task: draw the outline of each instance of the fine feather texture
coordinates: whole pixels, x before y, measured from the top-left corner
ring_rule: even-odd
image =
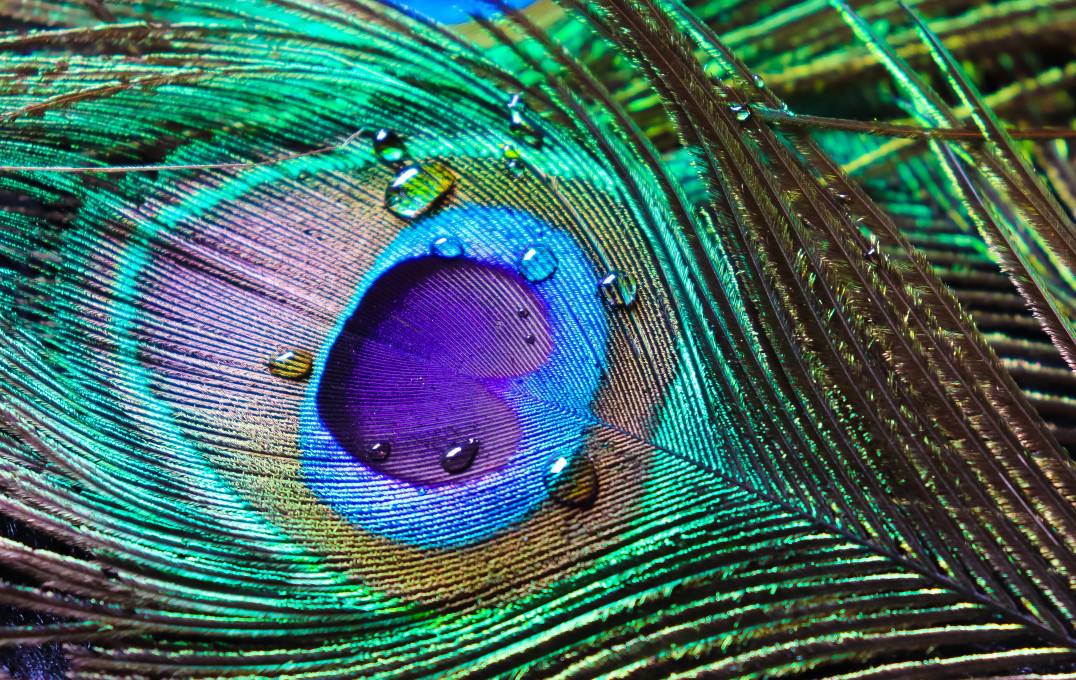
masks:
[[[0,7],[14,29],[0,36],[0,199],[0,541],[1,665],[11,677],[135,678],[1076,677],[1076,381],[1073,377],[1073,266],[1072,49],[1063,37],[1076,18],[1067,2],[895,3],[602,0],[487,12],[452,30],[375,2],[163,0],[81,3],[32,1]]]

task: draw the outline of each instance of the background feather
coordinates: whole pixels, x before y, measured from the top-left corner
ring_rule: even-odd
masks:
[[[1072,196],[1069,7],[1063,3],[775,4],[565,0],[561,9],[506,10],[451,31],[377,4],[263,2],[27,3],[2,8],[14,30],[1,38],[2,149],[0,457],[2,601],[10,607],[3,660],[11,676],[134,677],[1067,677],[1074,674],[1074,532],[1070,342]],[[419,454],[434,441],[459,442],[474,434],[483,442],[472,468],[453,478]],[[475,313],[471,324],[427,326],[408,304]],[[383,465],[369,448],[379,436],[394,447]],[[364,361],[337,364],[335,346]],[[553,271],[527,269],[549,252]]]

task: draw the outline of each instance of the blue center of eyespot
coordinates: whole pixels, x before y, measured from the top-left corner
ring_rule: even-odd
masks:
[[[544,478],[551,460],[578,452],[591,419],[590,406],[604,370],[607,332],[604,310],[594,291],[596,272],[570,237],[522,212],[492,208],[468,208],[443,212],[406,229],[386,248],[359,285],[350,313],[340,323],[335,337],[318,358],[302,418],[303,471],[311,488],[345,518],[365,530],[421,547],[456,547],[480,541],[528,515],[549,497]],[[537,242],[549,248],[560,262],[554,277],[531,283],[516,270],[520,254]],[[445,451],[475,441],[480,442],[472,463],[461,471],[444,463]],[[460,240],[465,254],[454,259],[430,255],[431,243],[446,235]],[[377,446],[389,445],[389,455],[369,455]]]

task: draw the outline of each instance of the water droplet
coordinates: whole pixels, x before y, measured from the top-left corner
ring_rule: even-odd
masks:
[[[509,132],[514,136],[530,146],[537,148],[541,147],[544,137],[543,133],[528,122],[518,110],[511,110],[510,115]]]
[[[518,271],[527,280],[533,282],[539,282],[550,278],[555,272],[558,266],[557,258],[547,246],[540,244],[535,244],[527,248],[520,254],[517,264]]]
[[[522,110],[526,109],[526,105],[522,98],[522,93],[515,93],[510,98],[506,106],[510,110]]]
[[[873,264],[877,264],[880,258],[880,254],[878,250],[875,246],[870,246],[863,254],[864,258]]]
[[[381,161],[387,164],[392,165],[403,162],[407,158],[408,154],[406,146],[398,135],[390,130],[384,129],[380,129],[375,134],[373,144],[373,148],[375,153]]]
[[[524,339],[526,343],[532,345],[536,343],[536,337],[532,334],[527,334]]]
[[[513,145],[506,144],[502,146],[502,156],[505,161],[505,170],[516,177],[522,176],[526,170],[526,165],[518,148]]]
[[[309,377],[312,369],[313,359],[311,354],[301,349],[290,349],[281,352],[270,359],[268,363],[268,369],[272,375],[291,380],[303,380]]]
[[[530,313],[527,309],[521,307],[517,309],[517,314],[520,319],[525,319],[529,317]]]
[[[386,208],[400,217],[411,219],[421,214],[430,208],[451,190],[455,182],[455,175],[445,164],[434,162],[423,165],[410,165],[403,168],[397,175],[386,191]]]
[[[380,463],[386,461],[391,452],[391,443],[387,441],[379,441],[368,447],[362,451],[361,457],[365,462],[372,463]]]
[[[606,303],[615,308],[623,308],[632,305],[636,298],[638,291],[638,282],[633,275],[617,271],[611,271],[599,281],[599,292]]]
[[[756,87],[761,88],[759,89],[765,88],[765,83],[763,79],[758,75],[753,75],[753,81]]]
[[[435,239],[431,245],[431,252],[435,255],[445,258],[455,258],[463,255],[463,246],[459,239],[453,236],[443,236]]]
[[[548,469],[545,478],[546,487],[551,498],[560,504],[572,507],[585,507],[590,505],[596,500],[599,489],[599,481],[595,465],[588,456],[580,454],[574,456],[557,458]]]
[[[450,474],[460,474],[470,468],[478,452],[480,443],[477,439],[471,438],[462,443],[455,443],[444,450],[441,455],[440,462],[443,469]]]
[[[733,104],[729,107],[737,121],[743,122],[748,120],[751,114],[749,108],[740,104]]]

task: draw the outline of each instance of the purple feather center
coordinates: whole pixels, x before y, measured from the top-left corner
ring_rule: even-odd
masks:
[[[341,447],[362,463],[388,476],[423,485],[462,481],[499,470],[515,451],[522,435],[516,414],[500,395],[513,381],[542,367],[553,349],[545,305],[514,271],[468,260],[426,257],[404,261],[385,272],[368,290],[329,352],[316,400],[323,422]],[[440,464],[443,451],[474,438],[481,444],[472,464],[462,473],[450,474]],[[367,454],[377,443],[391,443],[391,455],[376,463]]]

